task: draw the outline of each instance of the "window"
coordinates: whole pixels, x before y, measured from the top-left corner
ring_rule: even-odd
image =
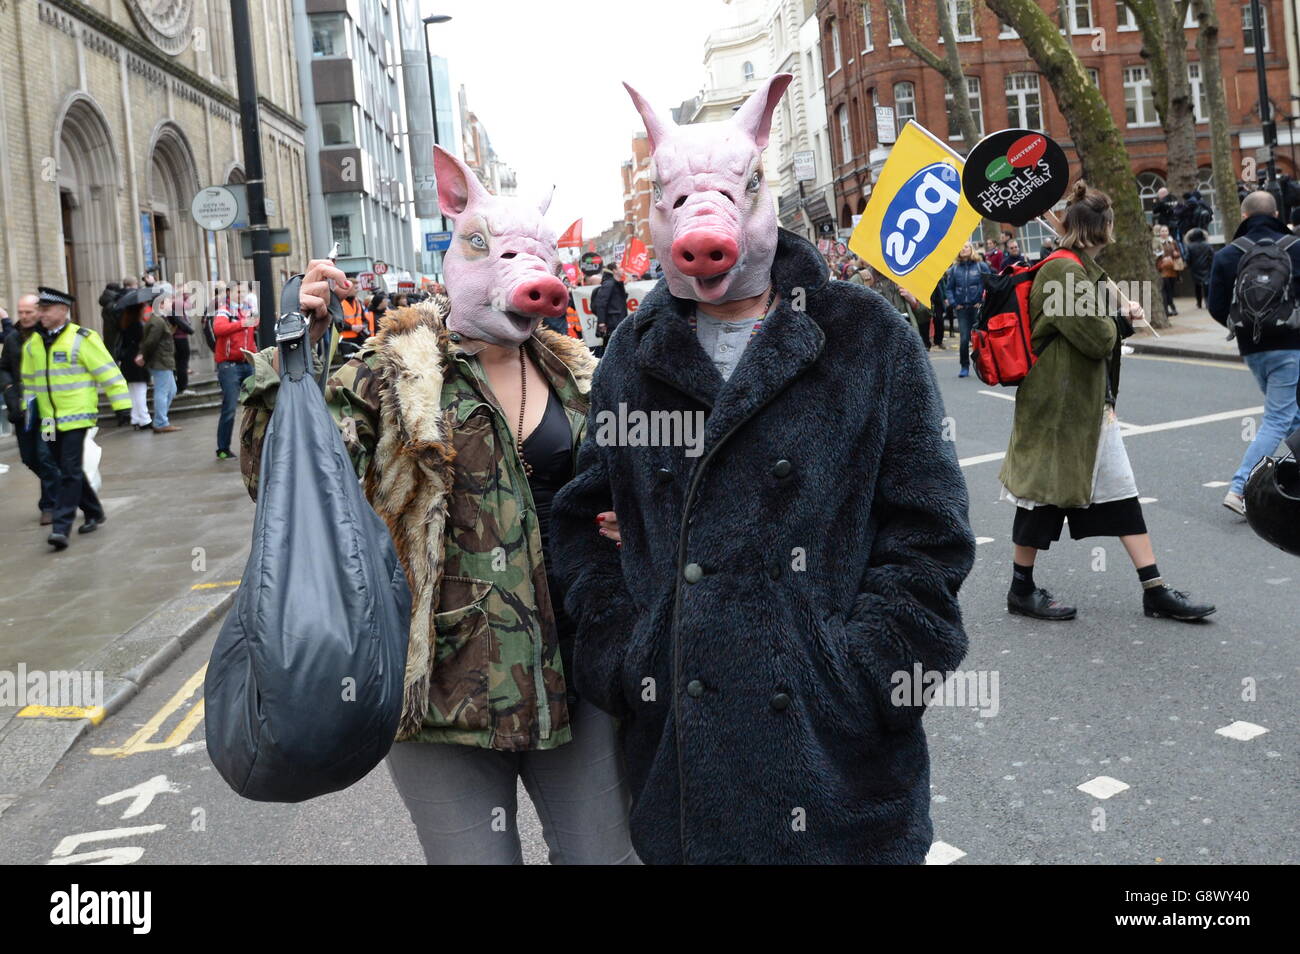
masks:
[[[1224,239],[1222,222],[1218,214],[1217,205],[1217,196],[1214,189],[1213,178],[1213,171],[1211,167],[1203,167],[1198,170],[1198,179],[1197,188],[1201,193],[1203,201],[1214,211],[1215,215],[1209,227],[1205,230],[1211,242],[1222,242]]]
[[[901,82],[895,84],[893,88],[895,106],[896,128],[900,133],[909,120],[916,120],[915,85],[910,82]]]
[[[978,39],[975,29],[975,21],[973,9],[973,0],[947,0],[947,8],[955,36],[958,41],[969,41]]]
[[[342,12],[310,15],[313,47],[313,56],[351,56],[349,38],[350,30],[350,21]]]
[[[1132,11],[1124,0],[1116,0],[1117,26],[1117,31],[1136,31],[1138,27]]]
[[[1250,4],[1243,4],[1242,9],[1243,35],[1244,39],[1242,52],[1249,53],[1255,52],[1255,33]],[[1262,31],[1262,49],[1267,52],[1271,49],[1269,39],[1267,9],[1261,6],[1262,19],[1261,23]]]
[[[356,145],[353,105],[349,104],[322,104],[317,107],[323,146]]]
[[[1191,89],[1191,93],[1195,122],[1203,123],[1208,121],[1208,104],[1205,86],[1202,79],[1201,70],[1199,62],[1188,63],[1188,76]]]
[[[998,37],[1001,39],[1018,38],[1018,32],[1007,22],[999,17],[999,32]]]
[[[848,163],[854,154],[850,117],[847,107],[841,105],[837,112],[841,144],[841,163]]]
[[[892,11],[887,7],[887,14],[889,41],[889,45],[901,45],[902,42]],[[906,9],[904,6],[904,14]]]
[[[1092,68],[1088,68],[1086,72],[1092,85],[1099,89],[1101,88],[1100,75],[1099,70]]]
[[[755,73],[753,64],[749,61],[745,61],[742,66],[743,80],[748,81],[753,80]]]
[[[834,19],[828,20],[828,30],[830,34],[831,41],[832,63],[832,72],[838,71],[842,66],[842,55],[838,25]]]
[[[1158,125],[1159,121],[1155,109],[1150,75],[1147,67],[1128,67],[1123,71],[1124,80],[1126,119],[1127,125],[1131,127],[1152,126]]]
[[[1091,5],[1091,0],[1062,0],[1058,9],[1062,20],[1062,28],[1071,33],[1092,33],[1094,29],[1093,15]]]
[[[975,123],[977,138],[983,138],[983,125],[981,95],[981,83],[979,77],[970,76],[965,77],[969,106]],[[950,91],[945,94],[945,105],[948,117],[949,133],[949,138],[955,140],[964,138],[953,114],[953,99]]]
[[[863,1],[862,8],[864,39],[863,53],[874,51],[874,42],[872,34],[872,14],[870,4]]]
[[[1159,190],[1165,187],[1165,179],[1157,172],[1144,172],[1138,174],[1136,179],[1139,190],[1139,196],[1146,214],[1148,222],[1152,222],[1154,204]]]
[[[1013,128],[1042,129],[1042,114],[1039,78],[1038,73],[1013,73],[1006,76],[1005,85],[1007,103],[1008,125]]]

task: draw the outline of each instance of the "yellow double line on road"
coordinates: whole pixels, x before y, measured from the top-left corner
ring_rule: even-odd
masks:
[[[206,662],[151,718],[120,747],[90,749],[91,754],[111,756],[120,758],[139,753],[173,748],[184,742],[204,719],[204,699],[200,695],[207,667]],[[183,706],[198,691],[200,697],[172,731],[160,742],[151,741],[160,731],[169,718]]]

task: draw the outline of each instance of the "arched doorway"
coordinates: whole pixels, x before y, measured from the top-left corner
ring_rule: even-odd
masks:
[[[206,245],[189,212],[192,199],[200,187],[191,150],[181,130],[166,122],[156,130],[150,156],[145,206],[142,210],[142,227],[145,231],[145,261],[142,266],[153,270],[158,277],[179,287],[190,281],[207,281]]]
[[[120,234],[116,211],[118,176],[116,155],[108,127],[98,107],[87,96],[79,95],[68,102],[59,124],[55,161],[60,202],[60,219],[67,288],[79,300],[72,316],[78,323],[102,331],[97,300],[107,282],[121,279]],[[54,284],[53,276],[41,276]]]

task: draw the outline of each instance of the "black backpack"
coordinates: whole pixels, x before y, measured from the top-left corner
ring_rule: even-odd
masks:
[[[214,327],[214,316],[207,314],[203,314],[201,321],[201,329],[203,338],[210,352],[215,354],[216,344],[216,337]]]
[[[1289,250],[1300,238],[1290,234],[1278,240],[1264,239],[1257,242],[1243,237],[1230,243],[1244,253],[1238,266],[1228,321],[1228,339],[1239,336],[1258,344],[1261,337],[1280,330],[1300,328],[1300,314],[1293,291],[1292,261]]]

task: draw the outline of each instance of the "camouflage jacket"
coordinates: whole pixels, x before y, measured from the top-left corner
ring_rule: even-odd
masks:
[[[571,740],[565,681],[533,499],[507,423],[475,355],[481,347],[445,330],[444,304],[438,303],[397,310],[357,355],[328,378],[325,396],[370,502],[389,527],[412,591],[412,615],[400,740],[455,743],[512,751],[554,748]],[[572,429],[574,460],[585,430],[590,377],[596,363],[582,343],[540,329],[527,343],[528,354],[560,398]],[[243,383],[240,465],[250,494],[256,498],[262,442],[279,384],[269,349],[254,357],[255,373]]]

